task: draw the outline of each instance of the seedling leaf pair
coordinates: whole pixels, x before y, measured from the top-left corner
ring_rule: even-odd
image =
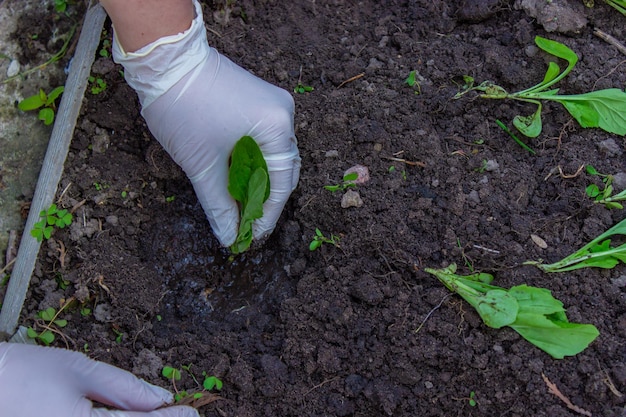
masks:
[[[263,203],[269,198],[270,190],[270,184],[268,168],[262,153],[259,147],[252,137],[244,136],[236,143],[232,153],[229,174],[228,190],[231,195],[240,205],[240,221],[238,234],[235,242],[231,247],[231,251],[235,254],[242,253],[248,249],[253,239],[252,226],[253,222],[263,216]]]
[[[64,86],[60,86],[52,90],[50,93],[46,94],[43,89],[40,89],[38,94],[26,98],[18,103],[18,108],[23,111],[28,111],[40,109],[39,111],[38,118],[43,121],[45,125],[50,125],[54,121],[55,113],[55,100],[64,92]]]
[[[597,328],[590,324],[569,323],[562,303],[553,297],[548,289],[520,285],[507,289],[491,285],[493,277],[489,274],[477,273],[466,276],[456,275],[456,264],[452,264],[446,268],[437,270],[426,267],[425,271],[434,275],[450,290],[458,294],[474,307],[486,325],[493,328],[510,327],[519,333],[523,338],[557,359],[578,354],[588,346],[599,334]]]

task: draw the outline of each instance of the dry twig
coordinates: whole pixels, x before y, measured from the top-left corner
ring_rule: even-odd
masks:
[[[598,29],[594,29],[593,34],[602,39],[608,43],[616,47],[622,54],[626,55],[626,46],[625,46],[615,38],[612,36]]]
[[[558,397],[567,407],[569,409],[582,415],[590,417],[592,416],[592,413],[579,407],[575,405],[563,394],[560,391],[556,385],[550,381],[544,373],[542,373],[542,377],[548,388],[550,393]]]
[[[338,89],[342,87],[346,84],[350,82],[354,81],[364,76],[365,74],[366,73],[361,73],[348,79],[344,81],[337,86],[337,90]]]

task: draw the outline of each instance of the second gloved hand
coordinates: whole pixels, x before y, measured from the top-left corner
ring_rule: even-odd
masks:
[[[239,208],[227,191],[229,158],[235,143],[244,135],[253,137],[261,149],[268,165],[271,189],[270,195],[263,208],[264,216],[253,224],[254,239],[264,238],[273,231],[285,204],[298,182],[300,161],[293,125],[294,101],[289,93],[260,79],[235,64],[208,45],[200,7],[195,1],[196,17],[188,30],[181,34],[165,37],[132,53],[124,52],[118,42],[114,42],[113,55],[115,60],[125,66],[126,80],[138,93],[142,106],[142,113],[152,133],[177,163],[183,168],[190,180],[215,234],[223,246],[229,246],[235,241],[239,220]]]

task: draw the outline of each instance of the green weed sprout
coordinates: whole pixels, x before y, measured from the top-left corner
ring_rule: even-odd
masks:
[[[459,295],[475,308],[486,326],[498,329],[507,326],[519,333],[522,337],[551,356],[557,359],[578,354],[586,348],[599,334],[597,328],[590,324],[572,323],[568,321],[562,302],[554,298],[548,289],[521,285],[507,289],[491,285],[494,276],[484,273],[476,273],[466,276],[456,275],[456,264],[452,264],[446,268],[437,270],[426,267],[425,271],[434,275],[451,291]]]
[[[56,12],[59,13],[63,13],[66,11],[67,7],[67,0],[54,0],[54,7]]]
[[[314,87],[302,84],[303,83],[299,81],[294,89],[294,93],[301,94],[314,91]]]
[[[40,242],[44,239],[50,239],[54,227],[63,228],[71,224],[73,217],[71,213],[68,210],[64,209],[59,210],[54,202],[47,210],[43,210],[39,213],[42,220],[34,224],[34,226],[30,233],[35,238]]]
[[[475,391],[471,391],[468,400],[468,402],[470,406],[475,407],[477,404],[477,402],[475,398]]]
[[[617,194],[613,195],[613,176],[608,174],[600,174],[592,165],[586,165],[586,172],[591,175],[597,176],[601,178],[604,185],[602,190],[595,184],[588,185],[585,190],[587,196],[593,199],[594,203],[605,205],[606,208],[611,209],[624,209],[623,205],[617,201],[626,201],[626,189]]]
[[[404,82],[410,87],[416,87],[416,91],[413,92],[416,94],[421,94],[421,88],[419,82],[418,82],[416,77],[417,71],[413,70],[412,72],[411,70],[408,76],[405,80]]]
[[[537,105],[537,110],[531,116],[515,116],[513,123],[518,130],[527,137],[536,137],[542,132],[542,99],[561,103],[583,128],[590,128],[597,127],[609,132],[624,136],[626,132],[626,92],[618,88],[614,88],[573,95],[558,95],[558,89],[549,89],[555,84],[564,78],[574,67],[578,60],[577,55],[566,46],[558,42],[537,36],[535,42],[539,48],[548,53],[567,62],[567,67],[562,71],[557,63],[550,62],[543,81],[530,88],[514,93],[509,93],[502,87],[487,80],[475,87],[473,77],[464,76],[465,84],[463,90],[455,95],[456,100],[471,90],[481,92],[480,97],[490,99],[512,99]]]
[[[55,339],[54,326],[61,328],[65,327],[67,324],[67,320],[57,318],[63,309],[62,309],[57,312],[55,308],[50,307],[38,312],[37,316],[45,322],[44,329],[42,332],[38,332],[31,327],[27,327],[27,336],[40,342],[47,346],[51,344]]]
[[[325,243],[335,245],[333,246],[338,247],[340,238],[332,233],[329,239],[324,235],[319,228],[315,228],[315,235],[312,241],[310,242],[309,247],[310,251],[314,251]]]
[[[606,269],[610,269],[616,266],[619,262],[626,263],[626,243],[616,246],[611,246],[611,236],[626,235],[626,218],[619,223],[606,231],[578,250],[559,261],[551,264],[543,264],[542,261],[527,261],[523,263],[526,265],[533,265],[545,272],[563,272],[588,267],[596,267]]]
[[[49,125],[53,123],[55,116],[56,105],[55,104],[56,99],[64,92],[64,86],[60,86],[52,90],[50,93],[46,94],[43,89],[40,89],[38,94],[26,98],[18,103],[18,108],[23,111],[30,111],[39,109],[38,118],[43,121],[45,125]]]
[[[345,174],[342,180],[342,183],[334,185],[324,185],[324,189],[331,191],[331,192],[342,191],[348,188],[356,187],[356,181],[358,177],[358,173],[356,172]]]

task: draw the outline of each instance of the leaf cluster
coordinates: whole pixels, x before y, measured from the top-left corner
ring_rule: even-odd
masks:
[[[193,400],[197,400],[203,397],[204,394],[214,390],[221,391],[223,387],[223,382],[217,377],[213,375],[209,375],[206,371],[202,371],[203,380],[201,385],[191,369],[192,364],[187,365],[183,365],[181,370],[168,365],[163,367],[161,372],[162,376],[171,381],[173,385],[175,393],[174,398],[177,403],[189,397]],[[186,390],[179,390],[176,386],[176,381],[180,381],[182,377],[182,369],[186,371],[196,384],[202,387],[202,391],[198,392],[193,392]]]
[[[587,186],[585,190],[587,196],[593,199],[595,203],[605,205],[606,208],[611,209],[623,209],[623,205],[617,201],[626,201],[626,189],[614,195],[613,194],[614,189],[612,184],[613,182],[613,176],[608,174],[600,174],[592,165],[586,165],[586,172],[591,175],[600,177],[603,184],[603,189],[602,189],[593,183]]]
[[[331,244],[336,247],[338,247],[340,238],[332,233],[330,237],[326,237],[319,228],[315,228],[315,235],[309,245],[309,250],[314,251],[321,247],[323,243]]]
[[[107,87],[107,85],[106,81],[99,77],[89,76],[88,80],[91,85],[90,90],[91,94],[96,95],[97,95],[105,91]]]
[[[63,228],[71,224],[73,217],[71,213],[66,209],[60,209],[53,203],[47,210],[43,210],[39,213],[42,220],[34,224],[33,228],[30,233],[35,238],[40,242],[44,239],[50,239],[54,227]]]
[[[236,143],[232,152],[229,173],[228,192],[240,205],[240,220],[238,234],[235,242],[230,249],[235,254],[242,253],[249,248],[253,238],[252,227],[253,222],[263,216],[263,203],[269,198],[270,190],[270,182],[267,164],[259,147],[251,136],[244,136]]]
[[[38,332],[31,327],[27,327],[27,335],[29,338],[37,340],[47,346],[51,344],[55,339],[55,335],[52,329],[54,325],[59,328],[64,328],[67,324],[67,320],[57,318],[61,311],[58,311],[52,307],[50,307],[37,313],[38,318],[42,319],[46,323],[42,332]]]
[[[49,125],[53,123],[55,116],[56,105],[55,104],[56,99],[64,92],[64,86],[60,86],[52,90],[50,93],[46,94],[43,89],[39,89],[39,93],[24,99],[18,103],[18,108],[23,111],[30,111],[39,109],[38,118],[43,121],[45,125]]]
[[[301,94],[314,91],[314,87],[302,84],[300,80],[294,89],[294,93]]]
[[[626,132],[626,92],[618,88],[607,89],[572,95],[558,95],[559,89],[550,88],[570,73],[578,61],[577,55],[567,46],[556,41],[537,36],[534,41],[540,49],[568,63],[563,72],[556,62],[551,61],[541,82],[527,89],[513,93],[509,93],[502,87],[488,81],[475,86],[473,78],[466,76],[464,90],[454,96],[458,98],[470,91],[481,91],[480,97],[490,99],[511,99],[534,104],[538,107],[533,114],[526,116],[517,115],[512,122],[518,130],[527,137],[536,137],[542,132],[542,100],[552,101],[560,103],[583,128],[600,128],[608,132],[624,136]]]
[[[572,323],[568,321],[562,302],[554,298],[549,290],[525,285],[514,286],[509,289],[491,285],[493,278],[490,274],[477,273],[466,276],[456,275],[456,264],[452,264],[446,268],[437,270],[426,267],[425,271],[434,275],[450,290],[458,294],[474,307],[486,325],[493,328],[510,327],[531,343],[557,359],[578,354],[588,346],[599,334],[597,328],[590,324]]]

